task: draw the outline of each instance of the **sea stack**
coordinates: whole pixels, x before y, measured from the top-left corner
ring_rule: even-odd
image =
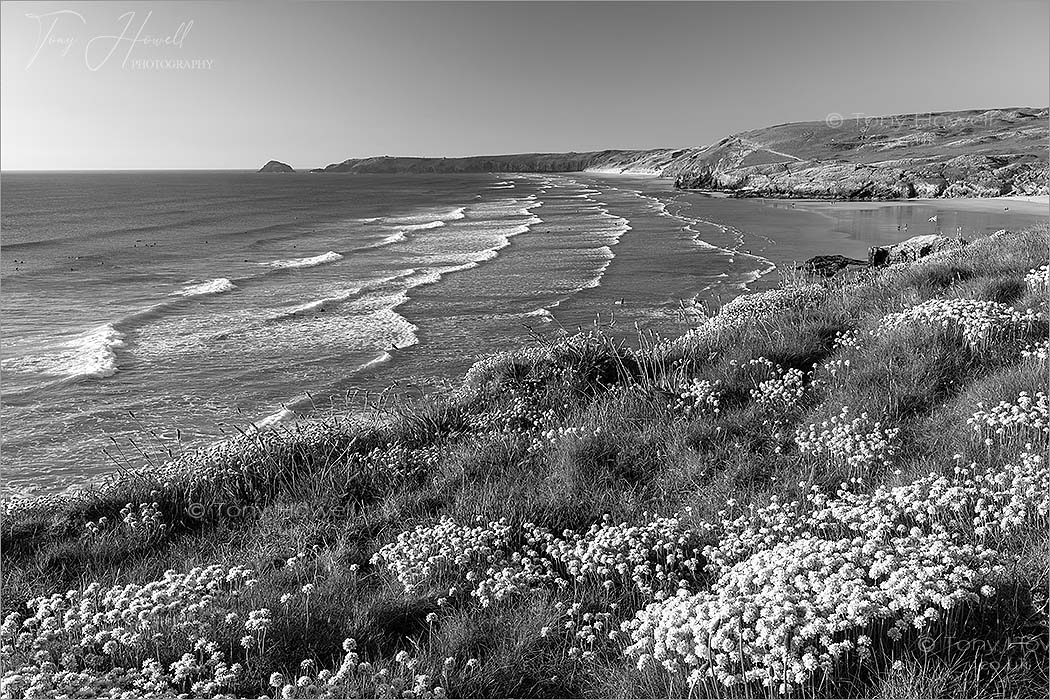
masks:
[[[294,173],[295,171],[292,167],[284,163],[275,160],[271,160],[256,172],[262,173]]]

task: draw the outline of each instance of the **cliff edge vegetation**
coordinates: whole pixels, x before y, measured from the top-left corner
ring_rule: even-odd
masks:
[[[480,359],[450,393],[377,406],[383,421],[337,416],[237,437],[219,445],[127,471],[90,493],[7,503],[2,524],[2,684],[4,697],[102,696],[379,697],[1046,697],[1048,688],[1048,597],[1050,502],[1048,371],[1048,230],[1044,228],[988,237],[911,262],[824,279],[799,276],[774,291],[740,296],[678,337],[627,344],[597,329]]]

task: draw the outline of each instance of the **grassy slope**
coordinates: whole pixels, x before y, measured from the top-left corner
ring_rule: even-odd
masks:
[[[1000,110],[975,110],[924,115],[907,115],[784,124],[736,134],[710,147],[687,154],[669,165],[664,176],[676,177],[679,186],[718,189],[753,195],[872,199],[906,197],[963,196],[985,196],[1046,193],[1047,143],[1047,109],[1016,108]]]
[[[671,535],[690,553],[707,544],[731,551],[728,530],[708,529],[727,507],[733,517],[776,496],[788,502],[820,484],[832,492],[842,480],[862,494],[932,473],[950,474],[956,459],[998,469],[1025,449],[1046,454],[1047,434],[1039,429],[1004,434],[988,447],[965,423],[981,402],[990,405],[1047,389],[1047,364],[1019,358],[1018,347],[1047,338],[1046,318],[1018,329],[1003,343],[971,346],[954,326],[910,325],[873,337],[863,334],[887,314],[932,298],[975,298],[1047,312],[1046,290],[1027,287],[1024,274],[1047,261],[1048,237],[1045,230],[981,241],[938,259],[849,282],[830,282],[815,304],[801,304],[791,292],[777,313],[745,315],[746,321],[633,352],[598,334],[509,353],[480,362],[454,394],[399,408],[389,424],[359,427],[342,420],[244,438],[239,443],[119,480],[104,490],[77,500],[15,508],[2,522],[3,613],[20,610],[27,599],[99,582],[104,586],[158,580],[166,570],[213,564],[249,566],[259,582],[222,606],[241,615],[236,622],[208,627],[207,635],[247,668],[226,691],[253,697],[265,691],[271,671],[294,675],[304,658],[326,668],[338,667],[345,636],[356,638],[360,653],[396,676],[426,673],[451,696],[664,696],[689,693],[681,678],[650,668],[640,671],[601,630],[583,659],[571,632],[594,622],[588,611],[614,627],[654,598],[628,580],[582,575],[563,588],[540,580],[485,607],[455,570],[437,568],[409,592],[373,554],[404,532],[448,518],[459,523],[507,520],[504,548],[528,548],[527,524],[582,533],[603,519],[643,526],[660,516],[676,516]],[[817,673],[791,692],[802,696],[917,697],[1046,696],[1047,686],[1047,519],[1034,511],[997,543],[1005,568],[991,576],[1000,593],[960,607],[931,629],[938,644],[918,643],[913,635],[892,646],[875,625],[875,660],[848,655],[828,673]],[[888,463],[853,463],[799,453],[793,431],[835,416],[843,405],[901,430]],[[751,393],[770,374],[750,360],[761,357],[803,373],[801,392],[762,402]],[[188,650],[187,631],[164,628],[161,638],[119,658],[159,655],[166,665]],[[719,411],[686,409],[679,395],[695,379],[719,383]],[[273,626],[250,653],[237,645],[249,609],[271,609]],[[125,505],[156,502],[158,521],[130,527],[119,523]],[[712,583],[701,571],[679,570],[662,589],[673,595],[678,584],[700,592]],[[693,694],[766,695],[762,687],[719,688],[703,683]],[[861,331],[857,347],[836,347],[836,334]],[[430,532],[414,546],[421,552],[444,541],[441,532]],[[364,693],[376,692],[370,671],[359,682]],[[114,662],[103,656],[84,662],[106,668]],[[105,517],[94,535],[84,527]],[[70,647],[60,634],[54,648]]]

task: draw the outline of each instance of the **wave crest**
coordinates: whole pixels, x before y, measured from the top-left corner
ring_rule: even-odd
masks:
[[[188,297],[218,294],[233,290],[237,288],[235,284],[226,278],[218,278],[204,283],[190,285],[179,291],[172,294],[176,296]]]
[[[315,256],[301,258],[272,261],[266,264],[272,268],[281,269],[292,269],[312,267],[334,262],[343,259],[343,255],[333,251],[329,251],[323,254]]]

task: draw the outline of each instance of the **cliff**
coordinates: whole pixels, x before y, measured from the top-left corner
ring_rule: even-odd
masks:
[[[577,172],[619,163],[629,164],[652,151],[606,150],[593,152],[549,154],[539,153],[514,154],[447,158],[397,157],[386,156],[347,160],[316,169],[310,172],[335,173],[463,173],[486,172]]]
[[[271,160],[256,172],[263,173],[294,173],[295,171],[292,167],[284,163],[275,160]]]
[[[1004,110],[950,112],[927,115],[900,115],[863,120],[791,123],[737,134],[704,149],[688,152],[664,169],[662,176],[675,178],[676,187],[726,191],[742,196],[789,197],[844,199],[881,199],[923,197],[970,197],[1047,194],[1048,109],[1017,108]]]

